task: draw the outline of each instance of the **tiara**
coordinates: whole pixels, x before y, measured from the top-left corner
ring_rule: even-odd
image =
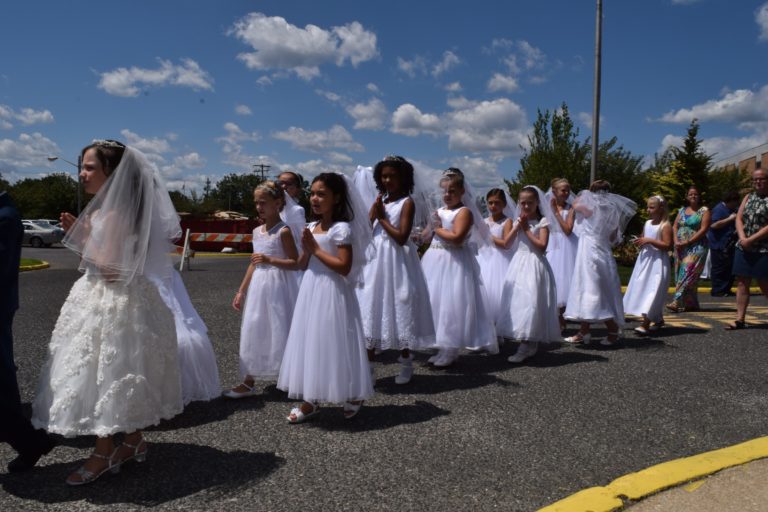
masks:
[[[442,172],[442,176],[459,176],[463,178],[464,176],[463,172],[459,169],[458,168],[450,167]]]
[[[92,139],[92,145],[97,146],[111,148],[126,148],[123,144],[119,142],[114,140],[104,139]]]

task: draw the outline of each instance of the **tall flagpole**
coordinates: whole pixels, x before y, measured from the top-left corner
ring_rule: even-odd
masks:
[[[597,0],[596,11],[595,47],[594,93],[592,123],[592,148],[590,178],[590,183],[594,182],[596,177],[598,158],[599,136],[600,112],[601,72],[601,50],[602,28],[602,0]]]

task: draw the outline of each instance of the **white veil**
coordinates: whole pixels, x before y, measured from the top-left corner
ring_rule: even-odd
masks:
[[[370,208],[375,201],[379,193],[377,189],[373,174],[373,167],[369,167],[358,165],[356,170],[353,175],[352,180],[354,187],[365,204]]]
[[[64,245],[81,255],[80,270],[96,269],[108,280],[130,283],[136,275],[156,276],[167,280],[173,270],[169,255],[173,240],[181,235],[178,216],[162,180],[155,169],[140,151],[127,146],[120,162],[94,197],[88,204],[62,241]]]
[[[343,177],[347,190],[349,201],[352,208],[353,218],[348,222],[351,230],[353,258],[352,267],[349,273],[346,277],[348,281],[358,286],[362,285],[363,274],[362,270],[366,263],[372,259],[375,253],[372,241],[372,229],[368,214],[370,205],[366,206],[352,179],[346,175],[339,173],[339,175]]]
[[[285,205],[280,213],[280,218],[290,229],[295,241],[297,248],[301,249],[301,233],[306,224],[305,209],[292,197],[288,193],[284,191],[283,194]]]
[[[637,206],[635,202],[625,197],[604,191],[594,192],[583,190],[577,196],[574,206],[581,215],[577,216],[577,232],[579,236],[589,233],[608,238],[615,244],[620,242],[627,225],[637,212]]]

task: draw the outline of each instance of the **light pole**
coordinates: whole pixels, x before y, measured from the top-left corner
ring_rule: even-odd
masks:
[[[81,186],[79,172],[80,174],[81,162],[81,157],[78,157],[78,163],[76,164],[72,162],[58,156],[49,156],[47,158],[49,162],[53,162],[57,160],[61,160],[64,162],[76,167],[77,171],[76,175],[77,179],[77,215],[79,216],[81,212],[82,198]]]
[[[597,0],[596,9],[595,49],[594,91],[592,125],[592,150],[590,172],[590,184],[595,181],[596,177],[598,161],[599,137],[600,111],[601,75],[601,57],[602,35],[602,0]]]

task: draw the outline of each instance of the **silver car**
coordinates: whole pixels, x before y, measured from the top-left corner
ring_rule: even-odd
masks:
[[[24,229],[23,244],[29,244],[33,247],[37,248],[45,246],[47,247],[54,243],[61,242],[64,236],[64,230],[46,223],[28,220],[23,220],[22,222]]]

